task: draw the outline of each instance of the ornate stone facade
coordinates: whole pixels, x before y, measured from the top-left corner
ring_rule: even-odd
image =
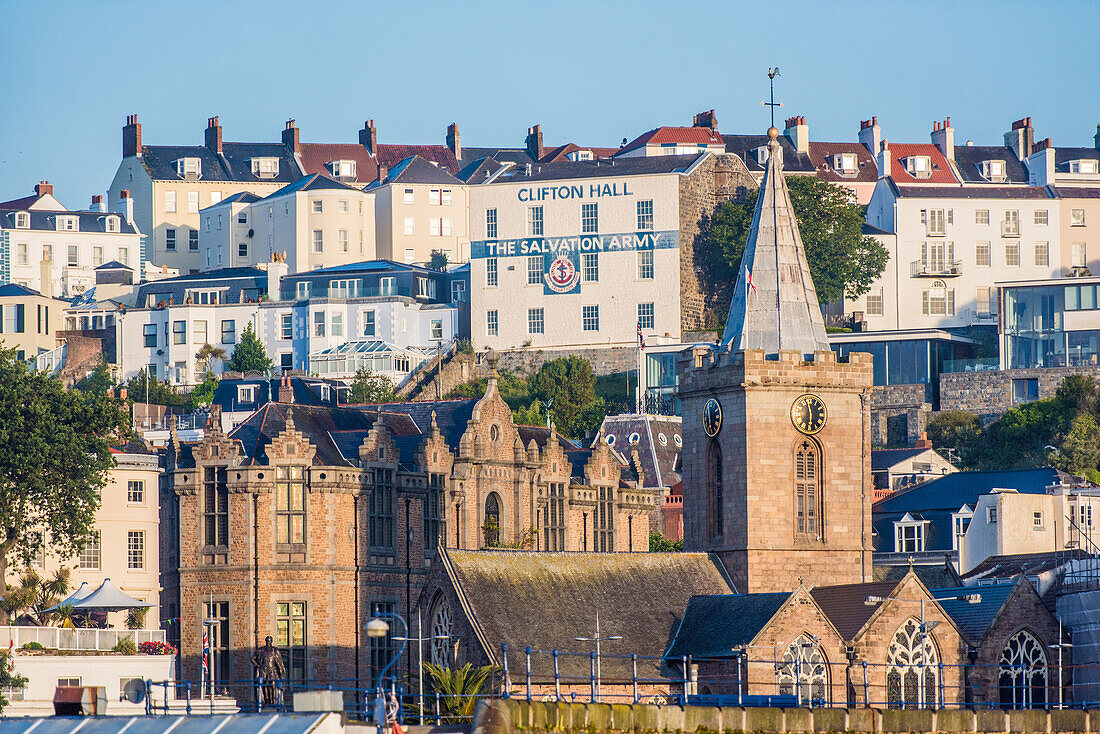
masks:
[[[203,620],[211,620],[218,686],[246,699],[251,696],[249,654],[269,633],[276,637],[291,678],[335,682],[362,689],[389,658],[389,651],[369,645],[361,630],[375,611],[393,611],[407,616],[421,590],[438,545],[466,549],[518,545],[535,549],[616,551],[647,550],[652,495],[641,491],[635,469],[622,465],[604,444],[584,450],[547,428],[515,425],[508,407],[498,394],[494,375],[482,399],[330,408],[269,402],[227,436],[222,432],[216,407],[202,443],[170,442],[162,527],[166,558],[178,559],[178,570],[164,574],[163,602],[168,616],[178,616],[183,680],[199,681]]]

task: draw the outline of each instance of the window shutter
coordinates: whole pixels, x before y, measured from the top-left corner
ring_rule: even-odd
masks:
[[[921,242],[921,262],[926,268],[928,264],[928,259],[927,242]]]
[[[947,262],[946,265],[949,270],[952,266],[954,261],[954,242],[946,242],[946,258]]]
[[[922,225],[927,223],[927,210],[923,209],[920,212],[920,221]]]
[[[17,333],[24,333],[25,329],[25,304],[17,304],[16,309],[16,329]]]

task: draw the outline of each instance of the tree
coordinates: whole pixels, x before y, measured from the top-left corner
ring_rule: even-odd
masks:
[[[44,579],[34,569],[28,568],[21,574],[19,586],[8,587],[6,598],[0,600],[0,606],[10,619],[28,613],[40,624],[47,622],[51,616],[44,611],[57,604],[69,590],[70,572],[68,568],[59,568],[52,578]]]
[[[203,378],[206,379],[214,375],[214,368],[218,362],[225,360],[226,352],[224,348],[214,346],[208,343],[204,343],[202,347],[196,352],[196,367]]]
[[[495,678],[503,670],[496,666],[473,667],[469,662],[457,670],[425,662],[423,666],[428,692],[440,694],[440,703],[443,722],[450,724],[471,722],[477,704],[486,694],[497,690]]]
[[[0,715],[10,701],[3,695],[5,690],[10,690],[24,687],[29,680],[25,677],[15,674],[11,666],[9,658],[10,654],[6,649],[0,652]]]
[[[76,554],[91,538],[94,515],[109,469],[115,464],[109,448],[112,440],[117,439],[127,422],[116,397],[65,390],[60,381],[41,372],[31,372],[26,364],[16,358],[14,350],[0,350],[0,583],[5,578],[10,554],[16,550],[24,563],[29,563],[49,538],[52,549],[65,558]]]
[[[439,250],[433,250],[431,254],[428,266],[431,269],[439,271],[445,271],[448,264],[448,259],[447,254]]]
[[[570,355],[545,362],[526,382],[530,396],[544,403],[552,401],[550,412],[558,430],[568,437],[578,438],[583,436],[586,430],[594,430],[602,420],[604,413],[604,400],[595,395],[595,379],[590,361],[581,357]]]
[[[813,176],[786,176],[794,212],[805,249],[812,279],[821,302],[838,300],[843,296],[855,297],[866,293],[875,279],[882,273],[888,260],[888,251],[874,238],[862,235],[863,211],[855,202],[853,192]],[[725,203],[718,208],[704,228],[702,237],[713,283],[719,288],[731,288],[737,279],[759,192],[755,190],[739,201]]]
[[[953,451],[955,460],[964,466],[970,461],[980,441],[982,428],[980,419],[974,414],[959,410],[939,412],[929,420],[926,428],[929,439],[936,449]]]
[[[191,406],[195,408],[202,406],[207,406],[211,404],[220,381],[216,377],[208,376],[205,380],[194,388],[189,395]]]
[[[357,371],[352,383],[349,399],[352,404],[393,402],[396,398],[396,387],[393,382],[388,376],[376,373],[365,367]]]
[[[181,395],[168,383],[149,378],[145,370],[143,370],[128,381],[126,385],[128,399],[132,402],[139,403],[147,402],[150,404],[170,406],[182,406],[188,403],[186,396]]]
[[[679,552],[683,551],[683,540],[671,541],[658,531],[651,530],[649,536],[649,552]]]
[[[105,362],[101,357],[94,369],[74,385],[75,389],[91,394],[101,396],[106,396],[115,388],[116,382]]]
[[[250,322],[241,336],[240,342],[236,345],[228,366],[230,371],[239,372],[261,372],[265,373],[270,370],[274,361],[268,357],[262,343],[258,338]]]

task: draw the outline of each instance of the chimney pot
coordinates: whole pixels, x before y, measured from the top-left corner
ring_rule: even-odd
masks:
[[[359,141],[361,145],[365,147],[372,156],[377,156],[377,132],[372,118],[364,123],[364,127],[359,133]]]
[[[44,180],[39,182],[39,184],[35,186],[35,192],[37,196],[49,195],[53,195],[53,186],[47,181]]]
[[[286,147],[290,148],[293,154],[299,154],[301,150],[300,145],[299,130],[296,128],[294,119],[289,119],[282,134],[282,141]]]
[[[123,141],[123,157],[129,157],[140,156],[142,148],[141,133],[141,125],[137,121],[137,114],[132,114],[127,116],[125,125],[122,132]]]
[[[124,189],[120,191],[120,198],[125,199],[131,198],[130,197],[130,191],[125,189]]]
[[[222,129],[218,121],[218,116],[213,116],[208,119],[208,126],[205,132],[205,145],[212,151],[217,154],[221,154],[223,150],[222,141]]]

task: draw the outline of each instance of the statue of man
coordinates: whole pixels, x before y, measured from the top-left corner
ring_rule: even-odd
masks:
[[[272,636],[267,636],[263,647],[258,648],[254,653],[251,659],[255,677],[263,681],[262,690],[263,704],[269,706],[277,705],[277,682],[285,678],[286,670],[278,648],[273,645],[273,640]]]

